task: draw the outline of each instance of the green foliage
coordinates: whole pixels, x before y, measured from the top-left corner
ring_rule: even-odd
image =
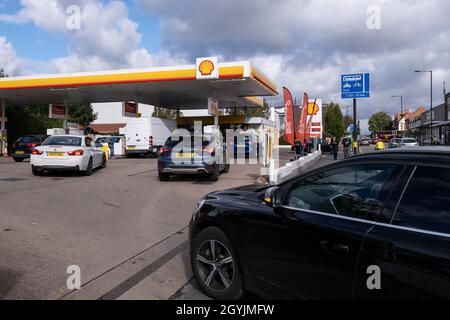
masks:
[[[372,115],[369,120],[369,130],[373,133],[377,133],[381,131],[388,130],[392,130],[393,126],[393,122],[390,116],[385,112],[379,112]]]
[[[177,111],[172,109],[168,109],[159,107],[155,107],[152,117],[154,117],[164,119],[171,120],[175,121],[177,118]],[[180,112],[180,116],[182,115]]]
[[[353,124],[353,117],[349,116],[344,116],[343,119],[345,128],[348,128],[350,124]]]
[[[330,103],[327,110],[324,120],[324,131],[326,136],[337,137],[335,138],[340,139],[344,135],[346,128],[341,110],[340,106],[334,103]]]
[[[6,74],[5,70],[2,68],[0,68],[0,78],[8,77],[8,74]]]
[[[247,112],[246,116],[249,117],[260,117],[268,119],[270,118],[270,108],[264,99],[264,104],[262,107],[256,108],[247,108]]]
[[[259,107],[255,108],[254,107],[250,108],[241,108],[231,109],[232,113],[236,115],[242,115],[248,117],[261,117],[267,119],[271,118],[270,117],[270,108],[264,99],[264,103],[263,107]]]
[[[97,115],[95,114],[91,104],[87,103],[85,104],[75,105],[71,105],[69,109],[69,121],[77,123],[86,127],[91,124],[91,123],[97,119]]]
[[[7,106],[6,111],[7,120],[6,127],[8,131],[8,143],[10,145],[22,136],[29,134],[38,134],[45,135],[48,128],[61,128],[63,124],[62,120],[56,119],[48,119],[48,105],[40,105],[36,106]]]

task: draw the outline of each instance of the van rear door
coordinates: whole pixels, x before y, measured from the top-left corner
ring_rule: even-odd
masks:
[[[127,137],[127,150],[143,150],[148,151],[149,149],[150,130],[150,126],[148,121],[132,121],[127,126],[126,139]]]

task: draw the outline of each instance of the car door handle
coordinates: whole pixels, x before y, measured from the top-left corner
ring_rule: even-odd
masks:
[[[327,252],[331,252],[330,251],[348,254],[349,250],[349,246],[344,244],[337,244],[331,243],[326,240],[320,242],[321,247]]]

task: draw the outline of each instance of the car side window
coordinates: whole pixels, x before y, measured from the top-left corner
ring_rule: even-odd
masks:
[[[396,212],[393,220],[393,224],[402,226],[437,232],[450,234],[450,168],[435,167],[427,166],[418,166],[407,187]]]
[[[366,165],[353,165],[329,170],[313,175],[301,180],[292,187],[285,200],[284,204],[290,207],[346,216],[374,221],[385,220],[382,215],[383,203],[387,197],[387,193],[383,188],[395,171],[399,169],[398,165],[384,164],[368,164]]]

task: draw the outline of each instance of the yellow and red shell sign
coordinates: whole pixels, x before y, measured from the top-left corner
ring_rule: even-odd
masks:
[[[318,104],[313,102],[309,102],[311,103],[308,103],[308,111],[307,109],[308,113],[306,114],[311,115],[317,115],[317,114],[320,110],[320,108]]]
[[[210,76],[215,69],[215,67],[214,63],[210,60],[203,60],[199,65],[199,72],[200,72],[202,76]]]

